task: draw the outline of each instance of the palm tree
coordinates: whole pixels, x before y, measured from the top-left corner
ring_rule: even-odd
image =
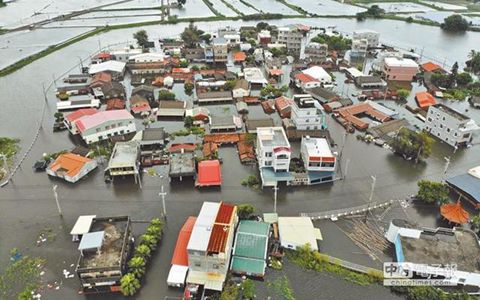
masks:
[[[477,54],[475,50],[473,49],[469,51],[468,57],[469,59],[473,59],[476,55]]]
[[[156,249],[156,245],[158,241],[155,236],[153,236],[149,234],[144,234],[140,236],[140,244],[148,246],[150,249],[152,251]]]
[[[135,255],[141,257],[142,257],[145,259],[149,258],[151,255],[151,250],[147,245],[143,245],[141,244],[137,246],[135,250]]]
[[[140,281],[136,278],[134,274],[130,273],[126,273],[121,279],[121,290],[123,295],[126,296],[131,296],[135,294],[140,287]]]
[[[131,258],[128,264],[130,271],[133,274],[138,278],[140,278],[144,275],[145,271],[145,267],[146,263],[144,258],[139,256],[133,256],[135,257]]]

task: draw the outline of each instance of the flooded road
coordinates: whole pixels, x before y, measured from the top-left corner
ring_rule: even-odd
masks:
[[[103,182],[103,166],[76,185],[48,178],[45,173],[33,173],[31,165],[44,154],[72,148],[73,144],[66,132],[52,133],[53,115],[56,110],[53,90],[48,90],[48,105],[38,141],[10,184],[0,190],[0,266],[7,263],[9,249],[17,247],[30,254],[44,257],[48,260],[46,279],[62,279],[62,269],[71,270],[70,264],[76,263],[78,253],[68,234],[78,215],[95,214],[99,216],[128,215],[135,220],[146,220],[161,214],[161,202],[158,194],[161,184],[166,186],[168,222],[164,239],[148,271],[144,287],[136,299],[162,299],[166,295],[179,295],[178,291],[166,288],[166,279],[178,230],[189,215],[197,215],[203,201],[225,201],[237,204],[254,203],[259,213],[273,210],[273,194],[271,190],[255,191],[240,185],[242,178],[257,172],[255,167],[241,165],[234,147],[220,148],[220,156],[224,161],[222,168],[224,183],[219,190],[195,190],[191,181],[170,185],[166,179],[144,175],[142,189],[128,181],[111,185]],[[384,149],[358,141],[354,135],[347,135],[343,158],[350,159],[347,179],[332,184],[314,187],[284,188],[279,189],[278,213],[282,215],[296,215],[302,212],[312,212],[356,206],[367,202],[370,186],[370,175],[377,175],[377,186],[373,201],[383,202],[392,199],[402,199],[416,192],[416,180],[425,178],[439,180],[443,172],[445,156],[453,156],[448,175],[456,175],[473,166],[480,165],[480,146],[453,154],[451,148],[438,144],[427,164],[414,166]],[[20,138],[23,152],[31,142],[41,118],[44,101],[41,83],[48,85],[52,77],[60,77],[65,71],[77,67],[78,57],[85,58],[98,48],[99,42],[103,45],[129,40],[138,27],[95,36],[56,52],[8,76],[0,78],[0,136]],[[425,46],[425,54],[452,62],[456,60],[463,64],[469,51],[480,45],[480,33],[468,32],[462,35],[449,35],[437,28],[387,20],[367,21],[359,23],[354,20],[318,19],[290,19],[269,22],[273,24],[303,23],[319,26],[336,24],[341,31],[351,32],[358,28],[368,28],[381,32],[381,39],[420,49]],[[303,274],[290,278],[294,288],[299,290],[297,300],[324,292],[318,299],[338,299],[336,291],[348,289],[344,281],[328,277],[317,280]],[[327,252],[348,260],[358,261],[355,246],[347,240],[337,240],[335,236],[341,233],[333,226],[320,224],[324,236],[331,241],[326,248]],[[78,279],[64,279],[61,290],[47,290],[44,299],[86,299],[77,294]],[[151,38],[177,36],[187,24],[144,27]],[[38,233],[48,227],[54,230],[56,237],[54,241],[36,247]],[[361,288],[347,284],[353,295],[361,294],[365,290],[373,289],[370,299],[389,299],[390,295],[375,291],[376,287]],[[343,128],[329,117],[328,121],[333,139],[341,145],[344,134]],[[201,29],[212,31],[221,26],[229,25],[240,26],[238,22],[197,23]],[[58,192],[64,215],[63,219],[58,217],[52,191],[53,184],[58,184]],[[122,299],[122,296],[102,296],[87,299]],[[177,125],[161,121],[155,125],[171,128]],[[470,113],[480,124],[480,113],[471,109]],[[469,104],[462,102],[454,105],[464,110]],[[251,113],[261,116],[261,110],[255,107]],[[304,280],[312,280],[310,284],[303,286]],[[418,222],[428,223],[430,219],[426,218]],[[293,148],[298,150],[298,143],[293,143]],[[336,252],[337,247],[341,247],[346,250]],[[249,25],[257,22],[244,22]]]

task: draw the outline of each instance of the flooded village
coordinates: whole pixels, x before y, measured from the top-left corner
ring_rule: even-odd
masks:
[[[480,43],[478,3],[418,2],[279,1],[169,0],[86,1],[82,5],[66,2],[15,0],[0,8],[0,77],[1,102],[0,125],[0,299],[352,299],[361,296],[376,299],[475,299],[480,287],[479,253],[480,208]],[[430,286],[396,286],[391,280],[437,280]],[[466,29],[448,28],[451,16],[465,19]],[[391,267],[400,265],[410,277],[393,277]]]

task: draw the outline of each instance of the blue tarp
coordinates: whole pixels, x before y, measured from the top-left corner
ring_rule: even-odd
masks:
[[[467,174],[460,175],[447,179],[446,182],[450,185],[466,193],[472,197],[474,201],[480,202],[480,179],[477,178],[467,173]]]
[[[397,234],[397,236],[395,240],[395,250],[397,261],[398,262],[403,262],[405,261],[404,252],[403,254],[402,244],[400,239],[400,235]]]

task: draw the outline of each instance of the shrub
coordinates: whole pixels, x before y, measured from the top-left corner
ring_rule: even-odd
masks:
[[[249,204],[241,204],[243,205],[238,205],[237,212],[238,215],[240,219],[246,219],[251,216],[254,212],[255,211],[255,207],[253,205]]]
[[[133,256],[135,257],[131,258],[128,264],[129,269],[131,273],[135,275],[139,279],[144,275],[145,271],[146,262],[144,258],[139,256]]]
[[[139,281],[134,274],[130,273],[126,273],[121,279],[121,291],[124,296],[130,296],[134,295],[141,286]]]
[[[141,244],[137,246],[135,250],[135,256],[143,257],[145,259],[149,258],[151,255],[151,250],[147,245],[143,245]]]

